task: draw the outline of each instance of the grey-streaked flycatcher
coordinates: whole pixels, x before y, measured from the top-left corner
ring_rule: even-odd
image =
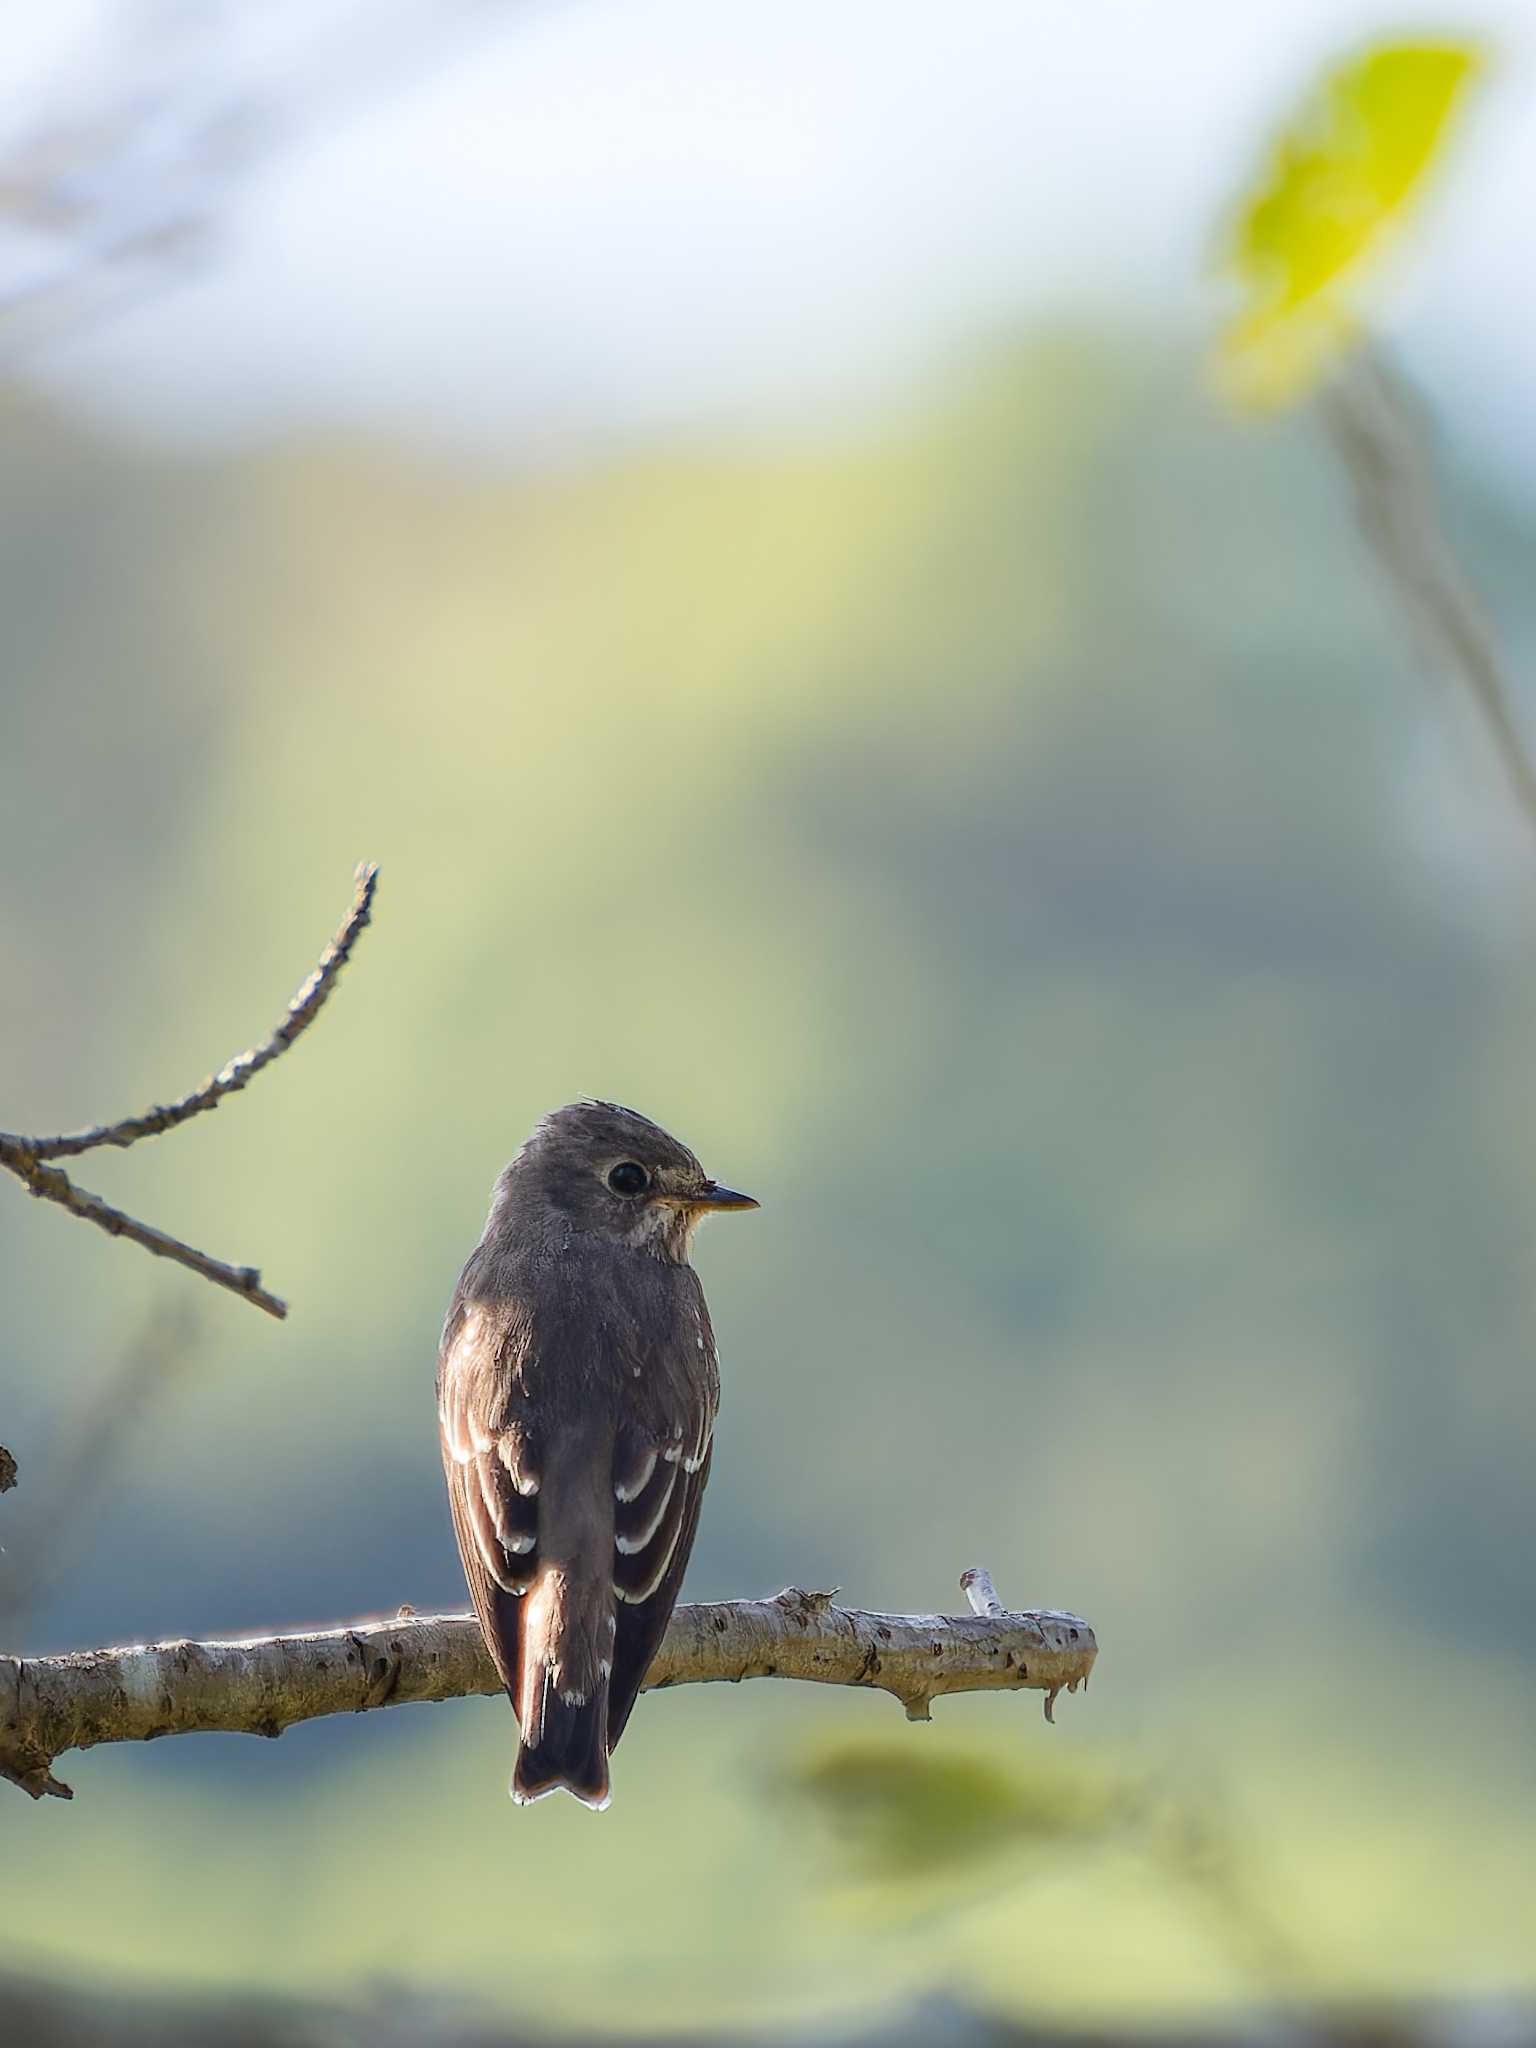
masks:
[[[461,1559],[479,1624],[520,1726],[511,1792],[523,1804],[561,1786],[594,1808],[609,1803],[608,1758],[623,1730],[677,1600],[708,1475],[719,1384],[711,1319],[689,1255],[694,1228],[711,1211],[756,1208],[755,1200],[711,1181],[688,1148],[632,1109],[587,1100],[547,1114],[497,1181],[484,1234],[461,1274],[444,1324],[437,1383],[444,1469]]]

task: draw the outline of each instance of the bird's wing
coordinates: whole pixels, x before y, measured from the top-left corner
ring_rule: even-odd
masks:
[[[700,1301],[698,1360],[687,1372],[666,1369],[674,1361],[658,1359],[643,1374],[616,1436],[614,1457],[616,1634],[609,1697],[609,1748],[616,1746],[665,1631],[682,1584],[708,1476],[718,1395],[712,1335]]]
[[[531,1327],[514,1312],[493,1314],[481,1305],[459,1302],[450,1313],[445,1329],[438,1370],[439,1416],[443,1458],[453,1522],[467,1584],[486,1643],[515,1707],[522,1594],[532,1582],[537,1565],[539,1452],[524,1411],[522,1376],[529,1359]]]

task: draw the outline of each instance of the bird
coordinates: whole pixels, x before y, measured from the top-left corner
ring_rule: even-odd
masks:
[[[708,1477],[720,1389],[714,1331],[690,1253],[696,1226],[712,1212],[757,1209],[757,1201],[708,1177],[693,1151],[647,1117],[618,1103],[588,1098],[548,1112],[497,1179],[484,1232],[461,1272],[444,1322],[436,1381],[442,1457],[458,1550],[480,1630],[519,1724],[510,1796],[523,1805],[561,1788],[598,1811],[610,1801],[609,1763],[676,1605]]]

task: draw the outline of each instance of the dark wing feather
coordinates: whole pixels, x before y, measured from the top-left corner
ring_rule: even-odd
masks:
[[[608,1747],[616,1747],[665,1632],[681,1589],[696,1530],[712,1452],[707,1446],[697,1473],[679,1471],[668,1514],[671,1540],[666,1564],[653,1591],[641,1601],[620,1598],[616,1605],[616,1633],[609,1696]],[[619,1558],[619,1568],[633,1564],[633,1558]]]
[[[609,1748],[616,1746],[661,1641],[680,1591],[695,1533],[708,1474],[719,1394],[713,1335],[702,1293],[690,1269],[685,1269],[687,1290],[669,1343],[650,1356],[632,1383],[629,1403],[615,1441],[615,1645],[609,1695]]]
[[[653,1590],[668,1562],[675,1539],[683,1475],[678,1461],[665,1459],[650,1448],[640,1470],[649,1464],[651,1474],[634,1498],[626,1500],[616,1477],[614,1583],[619,1600],[641,1601]]]
[[[523,1423],[512,1412],[526,1341],[516,1324],[457,1303],[445,1327],[438,1377],[439,1416],[444,1468],[455,1533],[470,1596],[488,1648],[515,1708],[522,1595],[532,1582],[538,1559],[538,1475],[531,1440]]]
[[[482,1559],[479,1530],[469,1516],[463,1474],[445,1461],[450,1507],[464,1575],[481,1631],[503,1685],[515,1701],[519,1626],[519,1598],[504,1591],[492,1577]]]

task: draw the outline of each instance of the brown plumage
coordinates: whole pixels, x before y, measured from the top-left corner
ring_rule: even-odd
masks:
[[[522,1802],[562,1786],[593,1807],[608,1803],[608,1755],[619,1739],[678,1597],[707,1476],[719,1389],[714,1340],[702,1289],[688,1260],[693,1230],[709,1211],[757,1205],[710,1180],[689,1149],[638,1113],[607,1102],[579,1102],[548,1114],[498,1180],[484,1234],[461,1274],[444,1326],[437,1383],[444,1466],[458,1546],[476,1615],[521,1727],[511,1793]]]

